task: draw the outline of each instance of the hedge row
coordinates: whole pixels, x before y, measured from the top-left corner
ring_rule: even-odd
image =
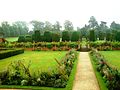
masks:
[[[92,48],[96,48],[96,49],[101,51],[102,50],[106,51],[111,50],[120,50],[120,42],[113,42],[108,41],[104,42],[90,42],[88,43],[91,49]]]
[[[19,54],[24,53],[24,50],[22,49],[6,49],[8,50],[1,51],[0,54],[0,59],[2,59],[13,56]]]
[[[54,50],[65,50],[63,49],[68,50],[72,48],[76,48],[77,50],[78,46],[80,49],[81,43],[79,42],[40,42],[34,43],[28,42],[24,43],[26,42],[22,43],[24,42],[19,43],[15,42],[14,43],[10,43],[7,45],[3,47],[12,48],[34,48],[34,50],[44,50],[45,48],[51,50],[49,49]]]
[[[92,60],[94,60],[94,63],[95,61],[97,68],[96,66],[97,71],[101,73],[101,75],[103,78],[106,84],[108,89],[111,90],[119,90],[120,88],[120,70],[119,72],[116,68],[110,67],[112,66],[108,64],[105,59],[104,56],[103,56],[96,50],[92,50],[90,53],[91,57],[92,55]]]
[[[0,84],[3,85],[15,85],[32,86],[41,86],[58,87],[66,87],[67,83],[68,80],[75,61],[77,57],[77,52],[73,50],[70,50],[61,61],[60,63],[59,60],[55,59],[58,64],[58,66],[55,71],[52,71],[52,70],[48,72],[40,72],[32,74],[31,73],[29,69],[30,68],[30,64],[27,65],[29,66],[25,66],[23,62],[19,60],[20,61],[15,62],[10,64],[8,70],[4,71],[5,72],[0,72]]]

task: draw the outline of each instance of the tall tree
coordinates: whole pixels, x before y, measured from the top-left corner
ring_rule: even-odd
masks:
[[[53,32],[54,32],[57,33],[55,32],[59,33],[61,28],[62,27],[58,21],[56,21],[56,22],[53,26]]]
[[[74,31],[72,34],[71,41],[78,41],[79,39],[79,35],[77,31]]]
[[[89,40],[91,41],[95,41],[96,40],[95,31],[96,30],[90,30]]]
[[[68,31],[63,31],[62,34],[62,41],[70,41],[70,36]]]
[[[110,26],[110,29],[113,30],[120,30],[120,24],[118,24],[114,21],[113,21]]]
[[[20,35],[26,35],[28,33],[29,29],[27,23],[23,21],[17,21],[13,23],[13,28],[17,30],[19,36]]]
[[[88,20],[89,24],[89,28],[91,29],[95,29],[94,30],[98,27],[98,23],[93,15],[92,17],[91,15],[89,22]]]
[[[1,27],[3,31],[3,32],[5,35],[5,37],[9,37],[10,35],[10,24],[6,21],[5,21],[1,23]]]
[[[64,23],[64,29],[67,31],[73,31],[74,28],[72,22],[68,20],[67,19]]]
[[[45,25],[44,30],[47,31],[52,31],[52,25],[49,21],[45,21]]]
[[[47,42],[52,42],[52,35],[50,31],[45,31],[44,34],[44,40]]]
[[[44,23],[39,21],[34,20],[30,22],[33,26],[33,31],[37,30],[41,30],[40,31],[43,35],[44,31]]]

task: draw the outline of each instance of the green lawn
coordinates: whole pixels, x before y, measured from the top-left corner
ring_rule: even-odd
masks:
[[[120,51],[100,51],[101,54],[104,55],[104,56],[109,64],[110,64],[114,67],[118,68],[120,71]]]
[[[7,67],[11,62],[19,60],[23,60],[23,61],[25,64],[26,66],[31,60],[31,64],[30,69],[31,71],[35,71],[39,69],[39,70],[44,71],[48,71],[48,69],[54,69],[52,68],[56,67],[57,63],[54,59],[56,58],[56,59],[60,60],[65,56],[66,52],[67,51],[26,51],[22,54],[21,54],[7,58],[3,59],[0,60],[0,71],[1,71],[7,68]]]
[[[31,86],[23,86],[9,85],[0,85],[0,88],[20,88],[25,89],[40,90],[72,90],[74,80],[77,66],[78,59],[76,60],[75,60],[73,68],[69,77],[69,79],[67,83],[67,86],[64,88],[59,88],[45,87]],[[55,59],[54,58],[54,57],[59,58],[57,59],[64,57],[64,56],[66,53],[66,51],[46,51],[48,52],[44,51],[39,51],[41,52],[35,52],[39,54],[43,54],[43,52],[45,56],[46,54],[50,56],[48,57],[44,57],[47,58],[50,60],[49,58]],[[31,53],[33,52],[25,51],[25,54],[29,55],[27,54]],[[44,63],[44,66],[46,66],[46,63]],[[54,65],[56,63],[55,61]],[[19,56],[18,54],[17,56]]]
[[[4,39],[8,40],[7,41],[11,42],[18,41],[18,37],[9,37]]]

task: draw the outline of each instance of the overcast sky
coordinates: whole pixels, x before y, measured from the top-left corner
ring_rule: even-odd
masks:
[[[99,23],[101,21],[105,21],[109,24],[113,21],[117,21],[115,22],[120,23],[120,0],[0,0],[0,22],[3,21],[13,22],[18,20],[25,21],[30,22],[28,21],[34,20],[45,21],[49,21],[52,23],[54,23],[56,21],[60,21],[60,22],[63,26],[63,22],[66,20],[68,20],[72,21],[75,27],[77,26],[81,27],[85,25],[83,24],[87,24],[90,17],[91,16],[95,16],[95,17]]]

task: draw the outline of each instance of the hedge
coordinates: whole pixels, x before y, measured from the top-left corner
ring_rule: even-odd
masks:
[[[24,53],[24,50],[22,49],[7,49],[9,50],[1,51],[0,54],[0,59],[2,59],[13,56],[19,54]]]

